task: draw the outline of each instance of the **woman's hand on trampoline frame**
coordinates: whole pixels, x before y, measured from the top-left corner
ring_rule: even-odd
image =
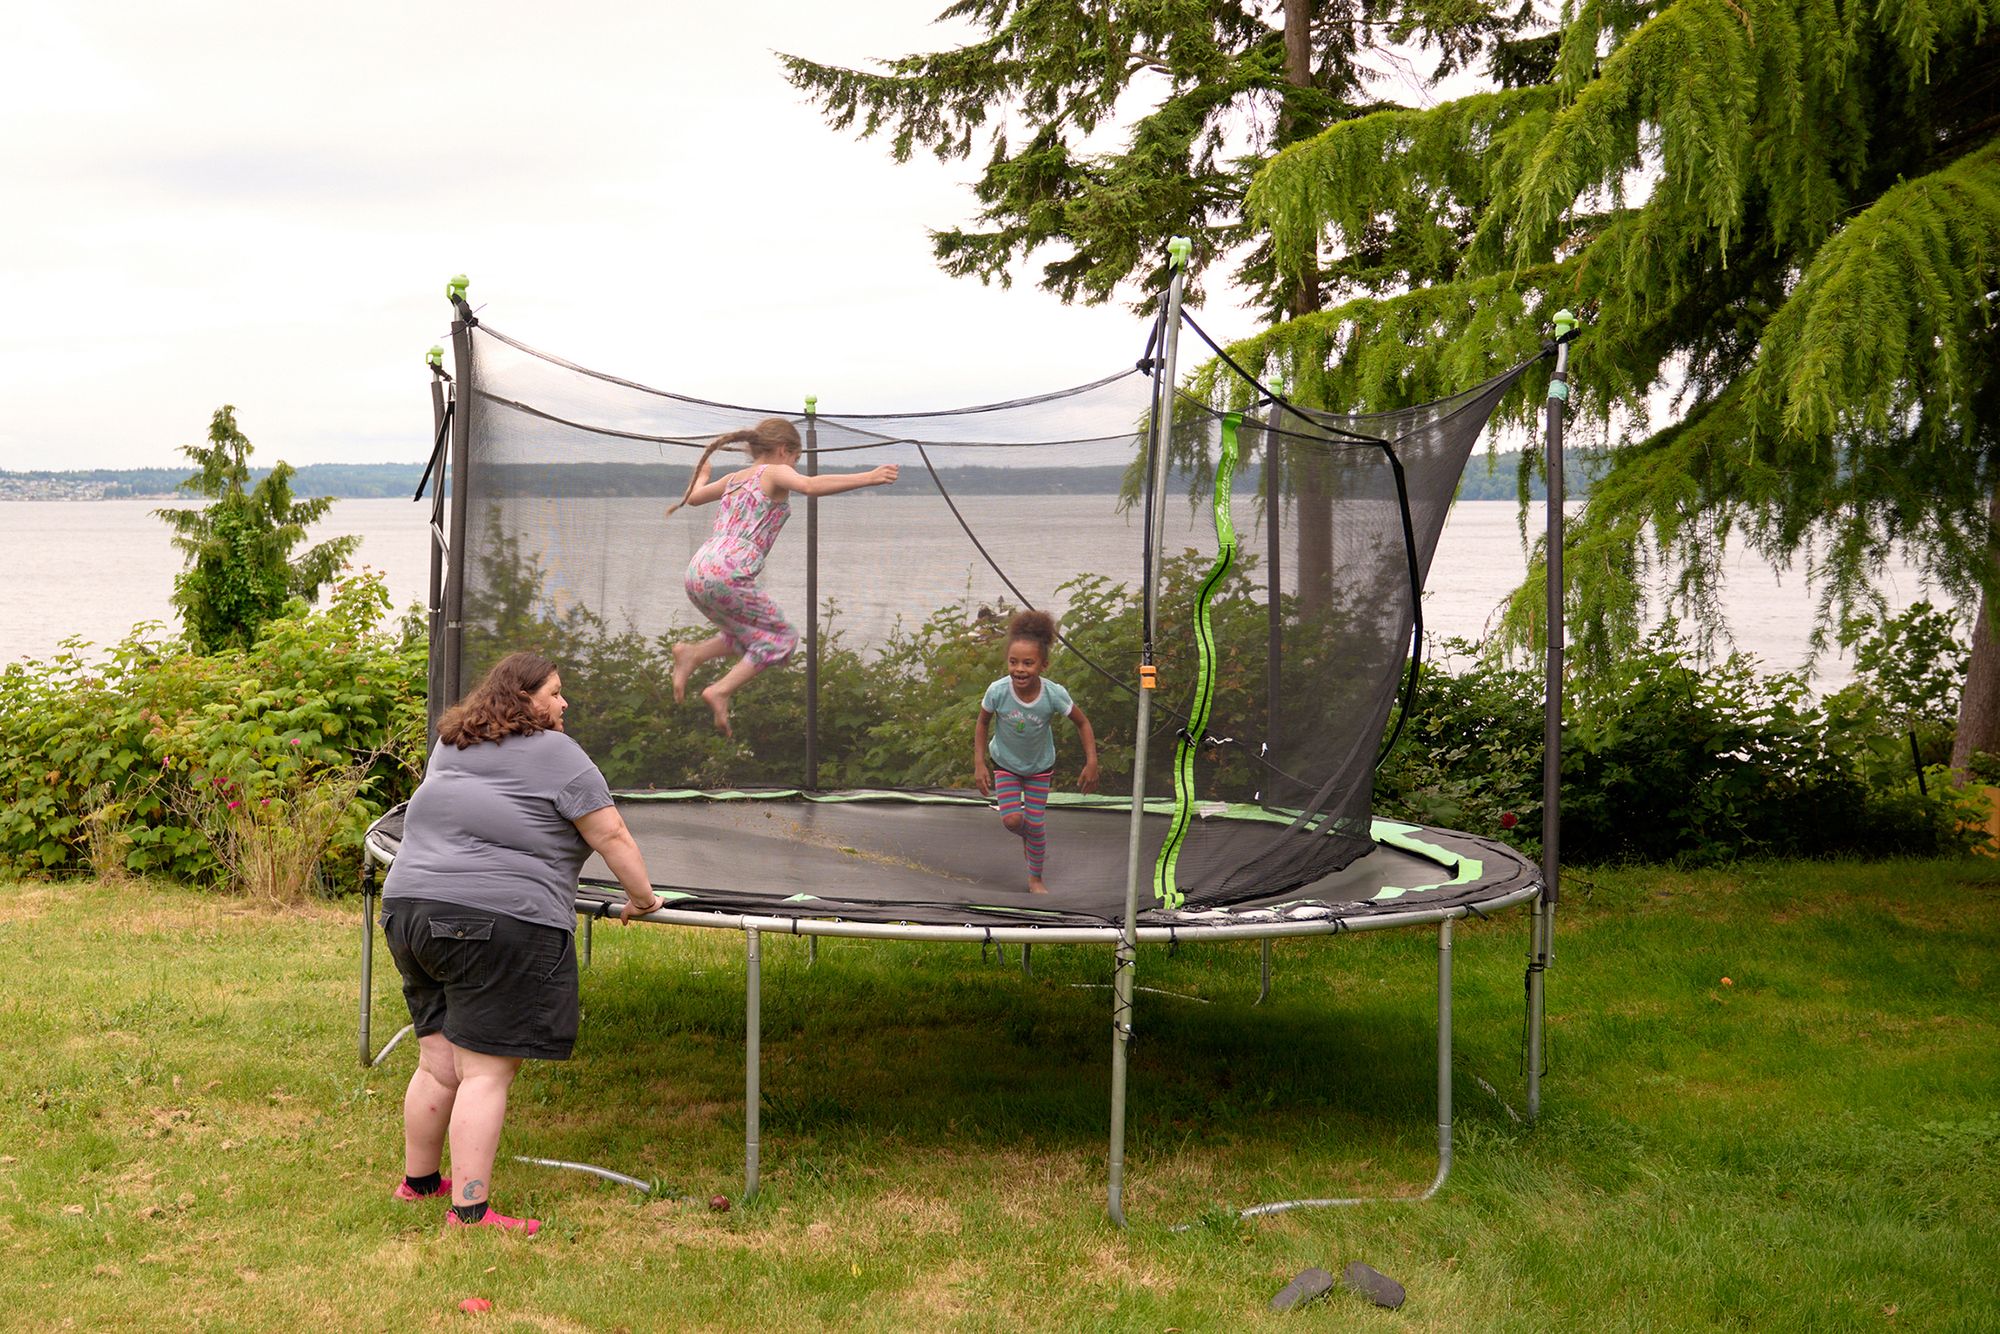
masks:
[[[629,898],[625,905],[620,909],[619,918],[621,925],[628,925],[635,918],[643,917],[664,907],[664,901],[655,893],[650,903],[642,905]]]
[[[664,904],[653,888],[639,849],[617,808],[614,804],[577,818],[573,823],[588,844],[603,860],[620,882],[629,900],[620,912],[620,922],[627,925],[632,919],[658,910]]]

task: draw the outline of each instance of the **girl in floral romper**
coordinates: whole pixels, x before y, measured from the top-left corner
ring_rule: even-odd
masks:
[[[797,430],[787,419],[772,418],[718,437],[706,447],[682,500],[667,511],[722,501],[710,539],[692,556],[685,575],[686,595],[718,631],[705,640],[672,645],[674,698],[682,702],[691,675],[702,663],[737,652],[742,657],[720,678],[701,691],[719,731],[731,736],[730,696],[758,673],[790,658],[799,638],[774,602],[756,585],[767,556],[789,514],[789,493],[823,496],[895,482],[899,470],[893,463],[859,473],[804,475],[794,468],[803,450]],[[753,465],[710,481],[710,458],[718,448],[744,443]]]

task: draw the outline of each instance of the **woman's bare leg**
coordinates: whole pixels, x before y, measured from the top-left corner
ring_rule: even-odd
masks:
[[[683,702],[687,685],[694,671],[703,663],[726,655],[729,651],[729,641],[723,636],[718,634],[698,642],[673,644],[670,650],[673,662],[672,679],[674,699],[677,704]]]
[[[702,696],[711,708],[716,728],[726,736],[734,737],[730,719],[730,696],[763,670],[763,666],[754,662],[746,655],[733,666],[718,680],[703,689]]]
[[[505,1114],[509,1089],[522,1063],[522,1058],[496,1056],[453,1047],[459,1085],[450,1118],[449,1136],[454,1180],[452,1204],[469,1206],[489,1199],[490,1181]]]
[[[452,1045],[440,1032],[419,1037],[419,1064],[410,1081],[404,1101],[405,1135],[405,1176],[421,1178],[441,1169],[441,1158],[459,1084]]]

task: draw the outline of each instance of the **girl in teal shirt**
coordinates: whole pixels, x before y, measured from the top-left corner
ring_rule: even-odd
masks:
[[[1089,720],[1061,684],[1043,679],[1056,633],[1055,621],[1047,613],[1029,610],[1014,615],[1007,633],[1007,675],[992,683],[983,697],[974,736],[974,777],[980,794],[995,797],[1004,827],[1023,839],[1030,893],[1048,893],[1042,877],[1046,856],[1045,813],[1055,760],[1052,720],[1060,713],[1077,726],[1086,759],[1077,781],[1080,792],[1093,792],[1099,775],[1094,734]]]

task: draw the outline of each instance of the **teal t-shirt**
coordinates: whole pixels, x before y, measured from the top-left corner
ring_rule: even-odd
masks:
[[[994,715],[988,748],[993,764],[1015,774],[1034,775],[1053,770],[1055,759],[1053,720],[1069,715],[1075,705],[1067,689],[1044,678],[1039,695],[1032,703],[1023,703],[1015,693],[1011,677],[1003,677],[987,687],[981,707]]]

